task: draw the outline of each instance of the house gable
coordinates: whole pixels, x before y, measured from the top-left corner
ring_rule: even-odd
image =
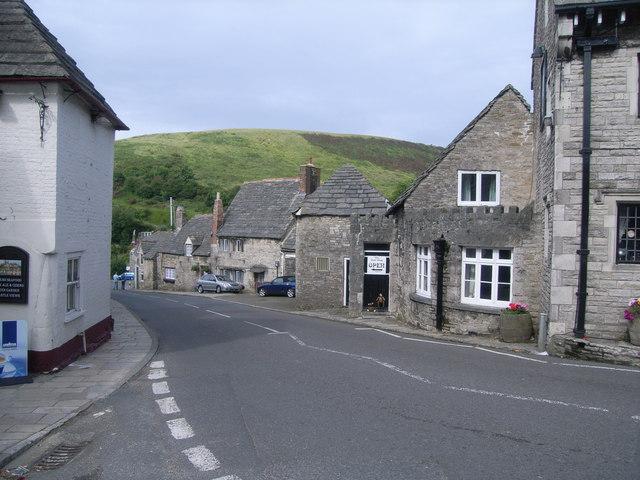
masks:
[[[388,213],[392,213],[400,208],[448,208],[458,206],[458,181],[459,171],[497,171],[500,175],[500,195],[497,203],[506,206],[514,205],[522,208],[530,202],[532,197],[532,118],[529,105],[519,92],[509,84],[463,129],[442,153],[439,158],[431,167],[421,174],[411,187],[393,204]]]

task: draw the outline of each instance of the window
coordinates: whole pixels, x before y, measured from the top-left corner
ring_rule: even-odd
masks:
[[[284,281],[283,277],[276,277],[272,282],[272,284],[277,285],[283,284],[284,282]]]
[[[430,287],[431,283],[431,252],[429,246],[416,246],[416,293],[426,296],[431,296],[431,291]]]
[[[640,239],[637,238],[640,233],[640,203],[618,203],[617,210],[617,252],[616,259],[617,263],[631,263],[640,264]]]
[[[229,251],[230,249],[230,243],[229,239],[225,238],[221,238],[223,239],[219,239],[219,246],[221,251]]]
[[[164,270],[164,280],[167,282],[171,283],[175,282],[176,276],[175,268],[169,267],[165,267]]]
[[[240,283],[244,283],[244,271],[240,270],[236,270],[235,272],[235,276],[234,278],[236,282]]]
[[[190,238],[189,237],[185,243],[185,256],[190,257],[192,256],[193,252],[193,245]]]
[[[81,310],[80,299],[79,297],[80,289],[79,266],[80,258],[68,259],[67,266],[67,281],[66,285],[67,291],[67,300],[66,311],[69,312]]]
[[[458,205],[463,206],[482,206],[480,205],[493,206],[498,205],[500,201],[500,172],[494,171],[490,171],[484,172],[480,171],[476,172],[470,171],[458,171]]]
[[[462,253],[462,287],[461,298],[463,303],[470,303],[500,307],[507,306],[511,300],[512,290],[512,250],[505,249],[471,248],[465,247]]]
[[[235,242],[235,251],[242,252],[244,252],[244,240],[242,239],[236,239]]]
[[[319,271],[329,271],[329,258],[327,257],[316,257],[316,270]]]

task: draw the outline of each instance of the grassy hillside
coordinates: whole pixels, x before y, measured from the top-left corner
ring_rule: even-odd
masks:
[[[216,191],[221,191],[226,205],[243,182],[256,179],[297,176],[299,166],[311,158],[321,168],[322,180],[327,179],[336,168],[347,163],[355,165],[387,198],[392,199],[415,178],[415,174],[423,170],[439,154],[439,147],[377,137],[274,130],[223,130],[215,131],[147,135],[117,141],[115,151],[114,192],[114,209],[126,207],[142,223],[161,227],[168,223],[167,197],[172,195],[179,204],[185,205],[188,216],[208,211],[212,203]]]

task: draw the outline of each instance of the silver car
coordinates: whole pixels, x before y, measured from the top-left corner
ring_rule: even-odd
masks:
[[[244,288],[243,284],[233,281],[228,276],[209,274],[205,274],[197,281],[195,289],[200,293],[204,293],[206,291],[212,291],[218,293],[229,292],[240,293]]]

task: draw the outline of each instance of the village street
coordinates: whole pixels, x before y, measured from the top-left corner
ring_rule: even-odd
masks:
[[[640,371],[636,369],[513,354],[407,336],[242,305],[211,297],[149,293],[118,292],[113,297],[131,309],[158,335],[159,350],[151,363],[116,393],[99,402],[62,429],[50,442],[87,445],[71,463],[49,472],[31,472],[29,479],[284,479],[440,479],[483,478],[535,479],[540,478],[635,479],[640,465]],[[12,463],[29,464],[33,450]]]

